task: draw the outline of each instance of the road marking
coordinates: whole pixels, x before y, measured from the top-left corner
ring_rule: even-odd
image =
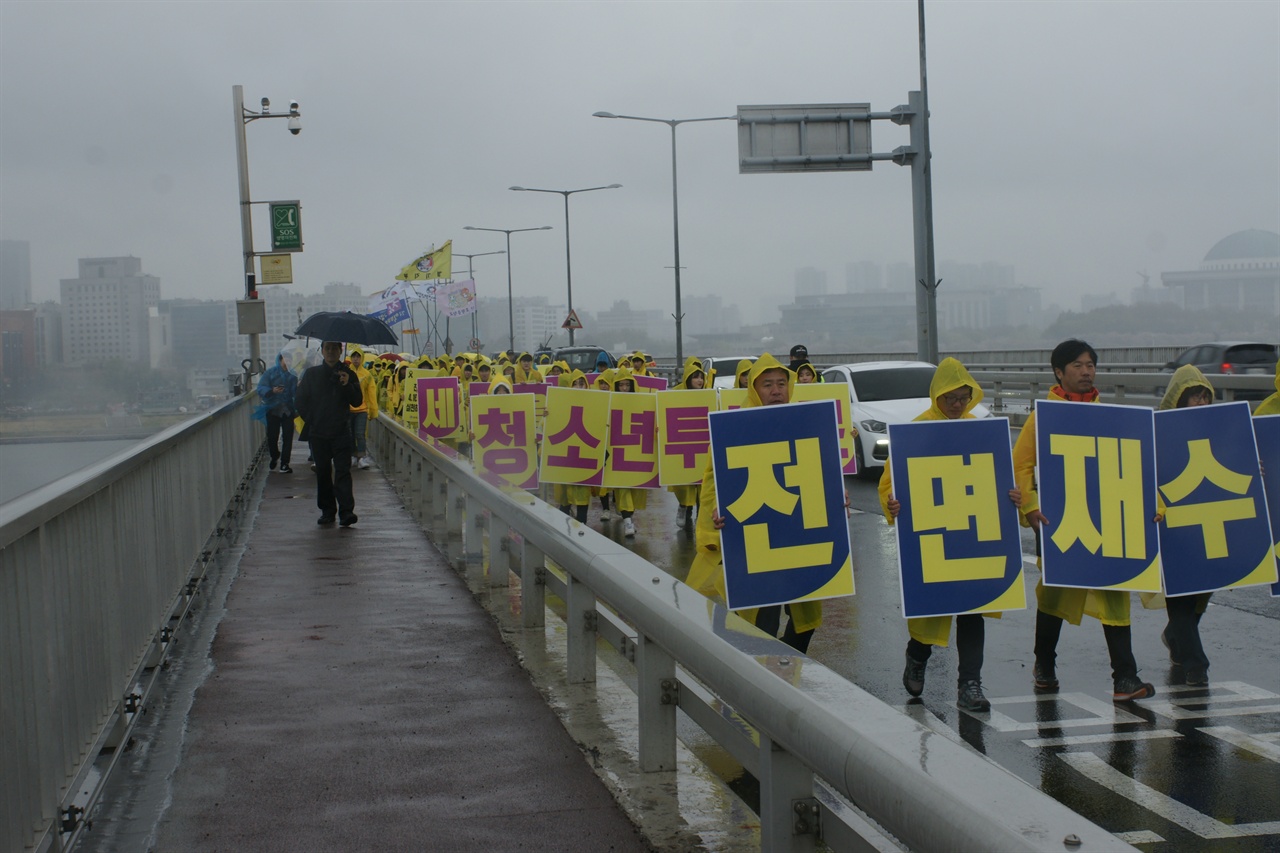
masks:
[[[1121,840],[1132,845],[1163,842],[1165,839],[1157,833],[1147,830],[1138,830],[1136,831],[1114,833],[1115,836]]]
[[[1101,700],[1084,693],[1066,692],[1041,696],[1031,695],[991,698],[993,709],[989,713],[986,723],[998,732],[1038,731],[1041,727],[1054,728],[1063,728],[1148,722],[1142,718],[1129,713],[1110,702]],[[1021,722],[999,711],[995,710],[996,706],[1034,703],[1052,702],[1074,706],[1093,716],[1042,721]]]
[[[1275,704],[1246,706],[1224,707],[1227,703],[1237,703],[1280,699],[1280,695],[1244,682],[1219,682],[1210,688],[1190,687],[1183,685],[1171,686],[1165,689],[1172,698],[1143,702],[1143,706],[1154,713],[1175,720],[1183,720],[1209,717],[1248,716],[1280,712],[1280,705]],[[1196,708],[1188,706],[1205,706]]]
[[[1115,732],[1100,734],[1026,739],[1022,741],[1024,745],[1035,748],[1041,747],[1078,745],[1100,743],[1178,738],[1183,736],[1181,733],[1169,730]]]
[[[1230,726],[1215,726],[1211,727],[1202,727],[1197,730],[1274,762],[1280,763],[1280,744],[1268,742],[1262,738],[1241,731]]]
[[[1101,758],[1091,752],[1063,752],[1057,754],[1063,761],[1091,780],[1121,796],[1202,838],[1217,839],[1271,835],[1280,833],[1280,821],[1230,825],[1224,824],[1128,776],[1112,767]]]

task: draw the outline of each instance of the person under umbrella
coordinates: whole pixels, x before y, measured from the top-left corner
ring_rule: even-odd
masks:
[[[343,344],[338,341],[325,341],[322,346],[323,363],[308,369],[299,383],[296,397],[297,409],[304,421],[304,440],[310,443],[317,479],[317,504],[322,513],[317,524],[330,525],[337,519],[343,528],[357,523],[350,471],[355,444],[351,428],[350,408],[363,402],[359,377],[342,359]]]

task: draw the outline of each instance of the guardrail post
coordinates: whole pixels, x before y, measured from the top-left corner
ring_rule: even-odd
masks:
[[[463,518],[462,529],[462,561],[469,568],[473,566],[482,566],[483,558],[483,544],[480,528],[480,517],[483,505],[469,497],[461,497]]]
[[[525,539],[523,543],[521,574],[522,625],[526,628],[539,628],[545,625],[545,584],[540,576],[545,570],[545,553]]]
[[[511,567],[510,550],[511,544],[508,538],[509,526],[506,521],[495,515],[491,514],[488,527],[488,541],[489,555],[487,581],[489,587],[502,587],[507,586]]]
[[[637,641],[635,665],[637,672],[639,757],[640,768],[646,772],[676,770],[676,714],[679,686],[676,678],[674,658],[665,650],[642,634]]]
[[[462,555],[453,547],[453,535],[456,530],[462,539],[462,516],[465,504],[460,487],[446,476],[442,491],[445,497],[444,520],[445,524],[441,536],[440,546],[448,562],[456,568]]]
[[[567,658],[566,670],[568,683],[575,684],[596,682],[596,599],[594,591],[567,573],[566,612]]]
[[[819,817],[816,801],[813,796],[813,772],[791,753],[773,741],[764,731],[760,731],[760,808],[762,853],[808,853],[815,851]]]

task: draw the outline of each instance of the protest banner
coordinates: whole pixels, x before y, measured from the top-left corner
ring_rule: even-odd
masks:
[[[508,483],[521,489],[535,489],[538,485],[538,457],[536,436],[534,432],[534,397],[526,394],[511,394],[489,395],[476,395],[471,401],[471,431],[473,435],[473,459],[480,470],[495,473]]]
[[[707,418],[716,408],[717,395],[714,389],[696,390],[671,390],[656,394],[659,443],[659,482],[663,486],[700,484],[710,453],[710,435]]]
[[[606,452],[610,394],[584,389],[553,387],[548,389],[547,417],[544,427],[540,476],[541,482],[601,486]]]

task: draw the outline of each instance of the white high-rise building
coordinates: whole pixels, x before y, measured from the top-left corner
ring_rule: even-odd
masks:
[[[159,305],[160,281],[158,277],[142,274],[140,258],[129,256],[109,258],[79,258],[79,277],[60,281],[63,322],[63,361],[69,365],[96,364],[111,359],[146,366],[150,365],[150,314]]]
[[[10,311],[27,309],[31,301],[31,278],[29,242],[21,240],[0,240],[0,310]]]

